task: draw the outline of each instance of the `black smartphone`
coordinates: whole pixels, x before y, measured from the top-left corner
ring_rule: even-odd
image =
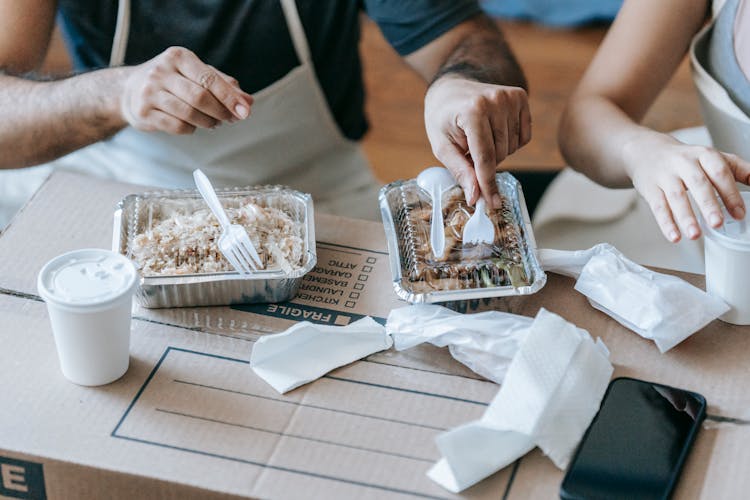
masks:
[[[567,500],[624,499],[665,499],[670,497],[678,479],[684,462],[705,416],[706,400],[700,394],[659,384],[623,377],[610,382],[599,411],[586,432],[570,464],[560,489],[560,497]]]

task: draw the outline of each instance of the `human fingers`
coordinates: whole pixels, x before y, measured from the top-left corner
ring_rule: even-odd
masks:
[[[494,150],[495,156],[493,169],[511,153],[510,146],[512,132],[509,127],[509,123],[506,115],[502,112],[496,112],[491,115],[490,120],[491,128],[494,144]]]
[[[450,142],[446,142],[434,151],[435,156],[446,166],[463,190],[466,200],[469,205],[473,205],[477,200],[479,196],[479,189],[475,173],[471,163],[461,151],[458,146]]]
[[[474,169],[481,194],[485,199],[490,207],[498,208],[502,205],[495,179],[497,161],[494,135],[489,121],[484,113],[473,113],[469,119],[469,123],[465,127],[461,127],[466,135],[470,153],[474,164]]]
[[[514,153],[520,146],[521,125],[520,120],[520,113],[521,103],[518,95],[514,94],[508,99],[504,108],[495,110],[495,118],[501,118],[505,123],[505,128],[507,136],[507,142],[506,155],[501,158],[498,155],[498,164],[506,157]]]
[[[178,73],[173,73],[165,76],[165,86],[170,93],[202,113],[220,121],[231,121],[236,120],[236,115],[231,111],[221,102],[207,89],[202,87],[191,80]]]
[[[507,114],[507,129],[508,133],[507,152],[508,156],[514,153],[519,148],[520,138],[520,130],[519,113],[515,110]]]
[[[712,190],[715,188],[730,213],[737,218],[741,218],[740,211],[744,211],[744,203],[736,184],[734,174],[725,157],[717,151],[708,149],[702,152],[698,158],[702,170],[708,178],[712,186]],[[716,218],[712,216],[712,219],[707,219],[713,227],[717,227],[721,224],[723,217],[716,223]],[[716,210],[721,214],[721,210],[717,202]]]
[[[641,193],[648,205],[659,227],[663,234],[669,241],[674,243],[680,240],[681,235],[677,226],[670,208],[663,191],[654,185],[648,189]]]
[[[750,163],[749,163],[735,154],[721,153],[726,160],[735,180],[746,185],[750,184]],[[726,206],[732,216],[736,219],[741,219],[745,216],[747,209],[744,202],[744,200],[741,195],[738,204]]]
[[[531,128],[531,117],[528,100],[524,91],[524,97],[521,101],[521,105],[519,113],[520,133],[519,147],[523,147],[530,142],[532,133]]]
[[[680,178],[672,178],[661,187],[674,217],[675,221],[686,236],[691,239],[695,239],[699,237],[701,233],[697,220],[690,205],[685,186]]]
[[[682,175],[682,179],[687,189],[692,195],[706,222],[713,227],[719,227],[723,222],[723,217],[721,207],[718,200],[714,186],[707,175],[706,167],[696,163],[691,163],[684,166],[684,172]]]
[[[165,90],[161,90],[156,97],[158,109],[180,120],[190,124],[198,128],[214,128],[220,124],[221,120],[208,115],[202,112],[195,107],[176,96]]]
[[[200,60],[197,56],[187,49],[179,47],[171,47],[164,52],[170,61],[181,74],[207,90],[238,118],[243,119],[249,115],[252,102],[252,97],[229,83],[223,78],[211,67]]]
[[[226,81],[232,85],[240,89],[239,81],[235,78],[219,70],[213,66],[208,66],[211,68],[215,71]]]
[[[152,109],[148,112],[148,116],[142,117],[145,124],[141,129],[147,131],[163,131],[175,135],[183,135],[192,134],[197,128],[193,125],[188,123],[160,110]]]

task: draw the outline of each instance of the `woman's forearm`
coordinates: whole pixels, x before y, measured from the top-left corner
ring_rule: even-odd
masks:
[[[632,168],[637,159],[638,148],[648,147],[649,143],[674,141],[670,137],[643,126],[635,122],[613,102],[604,97],[595,95],[572,97],[564,112],[559,129],[558,138],[562,154],[569,165],[604,186],[616,188],[632,187]]]

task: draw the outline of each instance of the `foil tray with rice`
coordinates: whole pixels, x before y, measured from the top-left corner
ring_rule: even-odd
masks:
[[[247,276],[239,275],[222,256],[216,244],[221,228],[196,190],[171,190],[129,195],[118,204],[115,214],[113,249],[134,261],[140,274],[135,297],[141,305],[148,308],[201,306],[284,301],[293,298],[304,275],[316,265],[316,254],[313,207],[310,195],[279,186],[262,186],[250,188],[217,190],[217,194],[233,222],[243,225],[260,254],[264,268]]]

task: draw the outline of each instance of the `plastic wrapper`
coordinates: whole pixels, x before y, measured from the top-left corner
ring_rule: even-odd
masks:
[[[447,346],[452,356],[476,373],[499,384],[502,383],[511,360],[518,350],[519,344],[531,326],[532,318],[498,311],[490,311],[473,314],[461,314],[441,306],[424,304],[394,309],[389,315],[386,325],[386,330],[393,338],[396,350],[405,350],[425,342],[441,347]]]
[[[727,311],[729,307],[721,299],[705,292],[677,277],[652,271],[631,261],[610,244],[599,244],[587,250],[576,251],[540,250],[540,258],[546,270],[578,278],[574,288],[585,295],[593,306],[643,337],[654,341],[662,354],[687,338]]]
[[[499,173],[496,178],[503,204],[501,208],[489,212],[495,227],[495,240],[493,244],[464,244],[461,240],[464,225],[475,210],[465,202],[461,188],[457,186],[443,196],[443,208],[445,224],[446,251],[442,258],[435,258],[431,250],[430,241],[431,203],[428,194],[419,188],[415,180],[399,181],[385,186],[380,192],[380,203],[389,249],[389,255],[396,293],[403,299],[412,303],[429,303],[534,293],[545,284],[546,276],[539,265],[536,254],[536,245],[520,185],[509,173]]]
[[[242,276],[235,272],[219,252],[214,240],[220,232],[218,222],[208,216],[208,208],[196,190],[160,191],[126,196],[117,206],[114,221],[113,249],[134,261],[140,274],[135,297],[143,307],[179,307],[286,301],[294,297],[303,276],[315,266],[316,258],[313,206],[311,196],[278,185],[251,188],[216,190],[225,208],[235,220],[248,226],[250,236],[266,267],[248,276]]]

